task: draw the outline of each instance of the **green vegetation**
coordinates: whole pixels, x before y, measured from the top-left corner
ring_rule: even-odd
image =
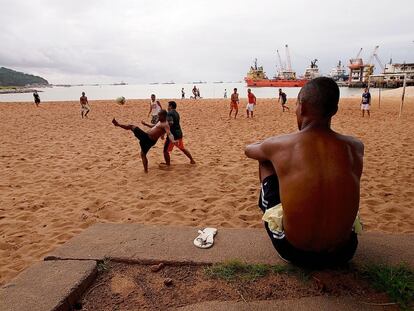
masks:
[[[374,264],[366,265],[360,270],[363,277],[369,280],[373,287],[378,290],[386,292],[389,295],[390,299],[399,304],[402,309],[408,310],[414,302],[414,271],[406,266],[405,265],[393,266]]]
[[[237,260],[232,260],[226,262],[213,265],[205,268],[204,272],[207,276],[211,278],[222,279],[227,281],[238,280],[255,280],[261,277],[263,277],[271,273],[279,274],[282,273],[290,273],[297,274],[298,269],[291,266],[285,265],[277,265],[253,264],[249,264],[243,263]]]
[[[110,266],[110,259],[108,258],[104,258],[103,260],[99,260],[97,263],[97,270],[100,272],[104,272],[109,270]]]
[[[41,77],[23,73],[12,70],[4,67],[0,67],[0,86],[17,87],[19,87],[33,84],[40,85],[48,85],[48,81]]]
[[[361,267],[363,268],[350,267],[343,272],[352,271],[357,272],[362,278],[367,279],[373,288],[383,292],[387,293],[391,300],[396,303],[404,310],[409,310],[410,306],[414,303],[414,271],[405,265],[392,266],[375,264],[372,264]],[[308,281],[311,277],[312,271],[303,269],[290,265],[279,265],[249,264],[243,263],[237,260],[233,260],[213,265],[205,268],[204,271],[205,275],[211,278],[220,279],[227,281],[253,281],[259,278],[264,277],[270,274],[286,274],[293,275],[304,281]]]

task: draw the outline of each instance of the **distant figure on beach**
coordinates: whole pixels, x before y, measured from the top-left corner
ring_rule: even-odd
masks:
[[[37,91],[35,90],[33,94],[34,100],[35,105],[38,107],[41,101],[40,102],[40,97]]]
[[[148,118],[151,114],[151,124],[156,124],[158,121],[158,115],[159,113],[162,109],[162,107],[160,103],[156,98],[155,94],[152,94],[151,97],[151,101],[149,105],[150,107],[150,109],[148,113]]]
[[[177,105],[175,101],[169,101],[168,105],[168,109],[167,120],[170,127],[170,131],[174,138],[175,142],[172,142],[167,136],[164,146],[164,150],[163,152],[164,154],[165,163],[168,167],[170,164],[170,154],[175,146],[187,156],[190,160],[190,164],[196,164],[190,152],[184,146],[183,137],[183,133],[180,124],[180,116],[176,109]]]
[[[227,99],[227,91],[225,88],[224,93],[224,99]]]
[[[195,85],[194,86],[192,90],[193,98],[196,99],[197,99],[197,89]]]
[[[368,117],[370,117],[370,111],[371,99],[371,95],[368,88],[369,87],[365,88],[364,92],[362,95],[361,105],[362,117],[364,117],[365,113],[366,110]]]
[[[198,98],[201,98],[200,91],[198,87],[196,90],[196,94]]]
[[[234,91],[232,95],[231,96],[230,110],[229,114],[229,118],[231,118],[231,117],[233,110],[235,110],[235,114],[234,119],[236,119],[238,112],[239,96],[237,92],[237,88],[234,88]]]
[[[283,109],[283,113],[284,112],[286,108],[289,112],[289,107],[286,106],[287,99],[287,95],[281,90],[283,89],[279,89],[279,97],[278,102],[282,102],[281,103]]]
[[[88,116],[87,116],[91,109],[89,104],[88,99],[85,95],[85,92],[82,92],[82,96],[80,97],[81,113],[82,120],[84,117],[88,118]]]
[[[254,94],[252,93],[250,88],[247,90],[248,94],[248,102],[246,108],[247,118],[249,118],[249,112],[251,116],[252,119],[253,117],[253,113],[256,103],[256,98]]]
[[[271,137],[261,142],[249,145],[245,149],[246,156],[258,161],[261,186],[259,205],[264,214],[265,228],[274,246],[282,259],[301,266],[316,267],[339,265],[347,262],[354,256],[358,243],[357,234],[362,228],[357,216],[360,197],[360,180],[363,166],[364,144],[355,138],[334,132],[331,128],[331,119],[338,111],[339,88],[331,78],[321,77],[309,81],[300,91],[296,105],[296,114],[299,131],[286,135]]]
[[[181,99],[185,99],[185,92],[183,87],[181,90]]]
[[[147,132],[144,131],[137,126],[133,125],[127,125],[121,124],[114,118],[112,122],[114,126],[119,127],[123,129],[132,131],[139,142],[141,149],[141,156],[143,164],[144,170],[147,174],[148,170],[148,160],[146,156],[151,147],[153,147],[161,136],[167,135],[172,142],[175,143],[174,137],[171,134],[169,125],[166,119],[167,117],[167,110],[161,110],[158,115],[159,121],[155,125],[151,124],[148,124],[142,120],[142,124],[150,128],[151,129]]]

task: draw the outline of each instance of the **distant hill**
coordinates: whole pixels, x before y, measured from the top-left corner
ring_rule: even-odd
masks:
[[[0,86],[24,86],[33,84],[42,85],[49,85],[48,81],[41,77],[23,73],[21,72],[15,71],[4,67],[0,67]]]

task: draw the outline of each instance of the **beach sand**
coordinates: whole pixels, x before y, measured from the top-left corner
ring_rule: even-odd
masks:
[[[143,172],[138,143],[131,133],[114,127],[110,122],[114,116],[120,121],[138,124],[148,113],[148,100],[128,100],[127,105],[121,106],[111,101],[93,101],[89,120],[80,119],[78,102],[42,103],[40,109],[29,103],[6,103],[0,105],[1,118],[0,131],[1,139],[0,162],[1,166],[0,195],[0,284],[4,284],[26,267],[92,224],[101,222],[230,227],[262,227],[261,214],[257,206],[259,184],[256,163],[244,156],[244,145],[272,136],[296,131],[296,121],[293,111],[284,114],[275,100],[259,100],[253,121],[245,118],[244,101],[238,120],[228,120],[229,101],[225,100],[177,100],[186,144],[198,164],[192,166],[186,157],[178,151],[173,151],[171,169],[160,168],[158,164],[163,161],[161,140],[149,154],[149,175]],[[401,233],[414,231],[414,99],[407,96],[403,117],[398,119],[399,94],[383,97],[380,110],[374,97],[371,119],[360,117],[359,99],[342,99],[339,113],[333,120],[333,128],[337,131],[358,137],[365,143],[365,163],[361,186],[361,214],[366,230]],[[295,107],[292,99],[288,106]],[[164,107],[168,101],[160,100]]]

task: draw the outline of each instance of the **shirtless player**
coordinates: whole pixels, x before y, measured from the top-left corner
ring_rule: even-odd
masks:
[[[82,96],[80,97],[81,113],[82,120],[84,117],[88,118],[87,116],[90,111],[90,106],[88,100],[89,99],[85,96],[85,92],[82,92]]]
[[[234,91],[232,95],[231,96],[230,110],[229,114],[229,118],[230,120],[233,109],[235,110],[235,114],[234,118],[236,119],[238,113],[239,95],[237,92],[237,88],[234,88]]]
[[[259,207],[264,211],[265,227],[274,246],[281,257],[286,260],[298,265],[315,267],[344,264],[352,258],[356,250],[358,242],[356,232],[361,227],[357,217],[360,197],[360,178],[362,173],[364,148],[362,142],[355,138],[337,133],[330,128],[332,116],[337,113],[339,97],[339,88],[332,79],[323,77],[311,80],[300,91],[296,106],[296,113],[299,131],[291,134],[272,137],[261,142],[247,146],[245,152],[248,157],[259,161],[259,174],[262,185]]]
[[[170,140],[175,143],[174,137],[171,134],[169,125],[167,121],[167,110],[162,110],[158,113],[159,121],[155,125],[149,124],[143,121],[141,123],[151,129],[147,132],[144,131],[137,126],[133,125],[125,125],[121,124],[114,119],[113,118],[112,122],[115,126],[122,128],[126,130],[131,130],[139,141],[141,149],[141,156],[143,163],[144,170],[147,174],[148,170],[148,160],[146,156],[151,147],[155,145],[158,139],[166,133]]]

